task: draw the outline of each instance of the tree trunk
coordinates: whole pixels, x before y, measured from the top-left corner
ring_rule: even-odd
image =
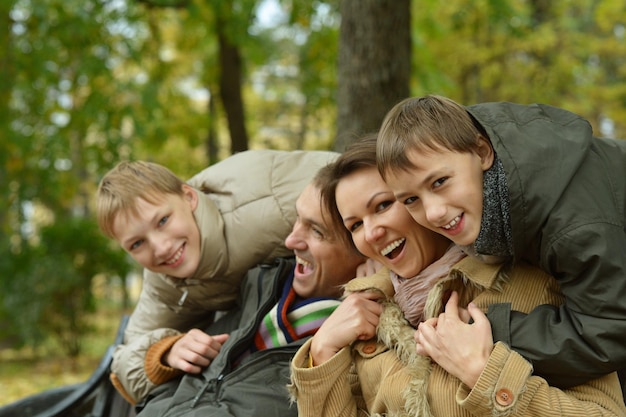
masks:
[[[216,98],[214,94],[214,89],[210,88],[206,88],[209,90],[210,94],[207,107],[209,118],[208,131],[206,141],[206,154],[208,161],[208,166],[218,162],[218,152],[219,148],[217,130],[216,128],[217,124],[217,111],[215,103]]]
[[[341,151],[362,134],[378,130],[387,111],[400,100],[408,97],[411,65],[410,10],[410,0],[342,0],[340,8],[341,17],[338,68],[338,117],[335,150]]]
[[[220,77],[219,81],[220,87],[220,97],[227,116],[228,126],[231,138],[231,154],[243,151],[248,150],[248,137],[245,125],[245,118],[242,94],[242,61],[238,47],[229,39],[226,33],[224,23],[218,19],[217,27],[219,47]]]

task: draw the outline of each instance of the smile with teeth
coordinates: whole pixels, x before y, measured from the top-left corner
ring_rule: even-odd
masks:
[[[177,262],[180,258],[183,252],[184,247],[183,245],[174,255],[174,256],[165,262],[167,265],[171,265]]]
[[[442,226],[443,228],[447,230],[451,229],[458,224],[461,218],[460,214],[459,216],[456,216],[451,222],[446,225]]]
[[[307,261],[297,256],[296,257],[296,261],[297,263],[302,265],[306,267],[311,265],[310,262]]]
[[[388,245],[384,248],[380,252],[382,256],[386,256],[403,243],[407,239],[403,238],[400,238],[393,242]]]
[[[297,256],[296,255],[296,260],[297,266],[296,266],[298,273],[302,274],[306,274],[310,273],[313,269],[313,267],[311,263]]]

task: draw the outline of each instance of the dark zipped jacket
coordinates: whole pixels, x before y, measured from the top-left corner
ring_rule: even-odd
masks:
[[[186,374],[182,378],[170,381],[155,388],[137,407],[139,417],[175,416],[250,417],[297,417],[297,406],[290,404],[287,387],[290,371],[289,364],[292,357],[305,340],[298,341],[283,347],[271,348],[250,354],[239,366],[234,367],[233,363],[251,348],[259,323],[278,301],[286,278],[292,273],[295,266],[294,258],[279,258],[273,265],[262,265],[249,271],[243,284],[239,306],[204,330],[209,334],[231,333],[218,355],[202,373],[197,375]]]
[[[536,374],[543,376],[553,385],[566,388],[626,367],[626,141],[594,138],[590,124],[579,116],[567,111],[546,105],[520,105],[508,103],[487,103],[467,107],[468,112],[484,127],[506,172],[509,194],[515,261],[525,260],[556,277],[567,300],[561,307],[540,306],[527,315],[511,312],[504,304],[490,315],[495,341],[504,341],[532,362]]]

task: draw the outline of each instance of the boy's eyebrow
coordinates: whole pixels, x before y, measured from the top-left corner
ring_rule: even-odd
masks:
[[[137,238],[134,234],[123,241],[121,243],[124,248],[133,243],[137,240]]]
[[[440,174],[437,172],[433,172],[428,175],[421,181],[417,184],[418,187],[423,185],[426,184],[432,183],[435,178],[439,178],[442,174]],[[414,194],[410,191],[403,191],[398,193],[394,193],[395,198],[398,200],[410,194]]]
[[[399,192],[401,193],[394,194],[394,195],[397,201],[398,200],[399,200],[406,196],[406,195],[410,193],[407,192]]]
[[[138,239],[136,235],[134,234],[129,237],[120,243],[125,247],[129,244],[133,243]],[[156,212],[152,217],[152,218],[148,220],[148,224],[153,224],[157,222],[162,216],[161,212]]]

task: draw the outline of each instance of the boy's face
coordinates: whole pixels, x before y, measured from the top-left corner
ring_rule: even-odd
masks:
[[[344,243],[325,221],[322,212],[319,189],[309,183],[296,202],[297,219],[290,234],[285,241],[286,246],[294,251],[298,263],[295,268],[293,286],[296,293],[302,298],[317,297],[338,297],[343,293],[340,286],[356,276],[356,267],[365,260],[351,247]]]
[[[481,140],[478,152],[456,152],[441,148],[437,150],[420,151],[412,150],[407,153],[408,158],[416,168],[390,173],[387,177],[387,182],[398,201],[404,205],[414,219],[420,224],[447,237],[458,245],[469,245],[474,243],[478,236],[481,225],[483,205],[483,172],[493,164],[493,152],[490,145],[485,140]]]
[[[340,180],[336,189],[336,202],[345,226],[351,233],[354,243],[362,254],[381,263],[399,275],[408,278],[413,277],[441,256],[450,244],[449,240],[430,230],[417,224],[403,206],[395,198],[390,188],[383,180],[375,166],[356,171]]]
[[[141,266],[156,273],[162,273],[177,278],[186,278],[192,276],[198,267],[200,258],[200,235],[193,213],[197,206],[198,202],[196,191],[187,185],[183,185],[183,195],[168,194],[163,196],[159,204],[152,204],[143,199],[138,198],[136,202],[137,216],[130,213],[122,213],[115,218],[113,230],[117,241]]]

